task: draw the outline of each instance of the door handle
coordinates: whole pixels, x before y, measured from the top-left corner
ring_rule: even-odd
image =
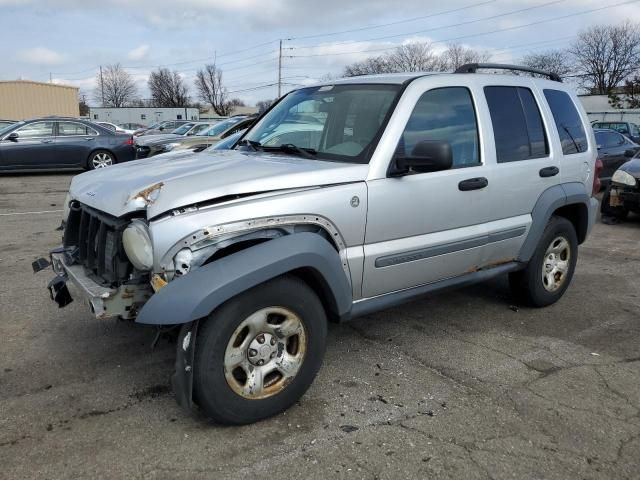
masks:
[[[85,141],[90,141],[94,140],[94,137],[89,137],[85,138]]]
[[[550,166],[552,167],[546,167],[541,169],[539,172],[540,177],[551,177],[556,175],[559,173],[559,169],[554,166]]]
[[[487,178],[483,177],[473,178],[469,179],[459,182],[458,187],[460,191],[467,191],[476,190],[484,188],[488,186],[488,182]]]
[[[53,142],[53,140],[49,139],[44,139],[39,143],[48,144]]]

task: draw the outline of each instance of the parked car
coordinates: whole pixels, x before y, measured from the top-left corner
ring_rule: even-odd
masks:
[[[201,151],[209,146],[217,143],[228,136],[247,128],[255,121],[255,117],[243,117],[237,116],[208,126],[207,128],[190,135],[193,130],[180,136],[176,135],[166,136],[156,136],[148,137],[152,140],[147,141],[145,136],[136,140],[136,158],[146,158],[171,151],[187,150],[196,151]]]
[[[610,129],[594,129],[595,137],[600,159],[603,161],[603,168],[600,175],[603,187],[608,185],[614,172],[640,149],[640,146],[623,135]]]
[[[102,168],[134,159],[133,139],[131,135],[116,133],[92,122],[70,118],[55,117],[35,119],[16,123],[0,132],[0,170],[9,171],[77,169],[81,168],[92,169]]]
[[[226,137],[226,138],[211,146],[202,151],[206,152],[210,151],[225,150],[229,150],[233,148],[238,141],[244,134],[248,129],[243,129]]]
[[[98,121],[94,121],[94,123],[99,125],[112,131],[116,133],[127,134],[131,135],[133,134],[133,130],[128,130],[121,127],[115,124],[108,122]]]
[[[121,128],[130,131],[132,134],[136,131],[140,129],[144,129],[148,128],[144,125],[137,123],[122,123],[118,125]]]
[[[586,114],[573,90],[552,73],[549,80],[522,76],[475,73],[480,68],[500,68],[493,64],[471,64],[451,74],[394,74],[334,80],[288,92],[247,131],[232,150],[187,155],[178,159],[149,159],[74,177],[65,204],[63,246],[50,252],[55,278],[49,283],[51,296],[61,307],[70,301],[68,281],[87,299],[96,318],[133,318],[138,324],[179,328],[174,388],[178,402],[189,410],[196,404],[204,415],[222,423],[244,424],[282,412],[304,394],[321,366],[326,343],[328,321],[345,321],[405,302],[420,295],[507,274],[516,299],[536,308],[558,302],[571,283],[579,250],[594,224],[598,203],[595,197],[597,148]],[[292,143],[261,144],[284,124],[302,129],[321,118],[323,133],[305,148]],[[317,112],[311,123],[298,112]],[[503,66],[539,74],[539,70]]]
[[[613,173],[609,187],[605,191],[601,204],[601,214],[620,219],[626,218],[629,212],[640,214],[640,153],[637,153],[634,157],[623,164]]]
[[[16,123],[16,121],[12,120],[4,120],[0,119],[0,132],[6,128]]]
[[[139,136],[143,136],[156,134],[160,134],[170,132],[176,129],[182,125],[186,123],[191,123],[187,120],[169,120],[167,121],[163,121],[157,124],[155,124],[147,129],[139,133],[133,133]]]
[[[640,144],[640,131],[638,127],[635,123],[627,122],[617,122],[600,121],[592,123],[593,129],[610,129],[615,131],[625,136],[630,139],[635,143]]]

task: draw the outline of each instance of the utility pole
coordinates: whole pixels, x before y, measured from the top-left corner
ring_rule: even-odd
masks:
[[[103,78],[102,66],[100,66],[100,81],[101,91],[102,103],[102,107],[106,106],[105,105],[104,87]]]
[[[49,82],[51,85],[52,81],[52,74],[50,71],[49,78]]]
[[[280,98],[281,94],[282,66],[282,39],[280,39],[279,44],[279,49],[278,70],[278,84],[277,97]]]

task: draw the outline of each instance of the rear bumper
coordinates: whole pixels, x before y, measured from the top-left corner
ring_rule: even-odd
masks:
[[[53,270],[56,276],[50,283],[50,290],[52,285],[57,285],[57,288],[70,287],[69,291],[71,298],[75,296],[85,300],[96,319],[103,319],[113,317],[121,317],[127,319],[135,318],[140,308],[151,296],[153,292],[150,286],[142,285],[122,285],[116,288],[111,288],[100,285],[86,274],[84,266],[70,264],[66,251],[60,249],[52,251],[50,255]],[[52,290],[52,299],[56,300],[54,291]],[[58,302],[61,307],[65,305]]]

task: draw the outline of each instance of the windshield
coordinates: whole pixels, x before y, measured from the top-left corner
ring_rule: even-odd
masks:
[[[227,150],[231,149],[238,140],[245,132],[247,130],[242,130],[229,136],[223,140],[212,146],[206,149],[206,151]]]
[[[185,123],[177,128],[171,132],[172,134],[181,135],[185,134],[186,133],[196,124],[193,123]]]
[[[305,88],[292,92],[283,99],[256,124],[244,138],[259,148],[271,150],[282,150],[289,154],[292,149],[284,147],[293,145],[313,153],[317,158],[322,159],[355,163],[368,163],[382,126],[401,87],[400,85],[385,85],[347,84]]]
[[[211,126],[211,124],[196,124],[188,133],[188,135],[199,135]]]
[[[16,124],[14,123],[4,122],[0,122],[0,135],[6,131],[7,131]]]
[[[234,125],[238,123],[244,119],[243,117],[235,117],[223,121],[218,123],[203,133],[203,135],[212,136],[219,136]]]

